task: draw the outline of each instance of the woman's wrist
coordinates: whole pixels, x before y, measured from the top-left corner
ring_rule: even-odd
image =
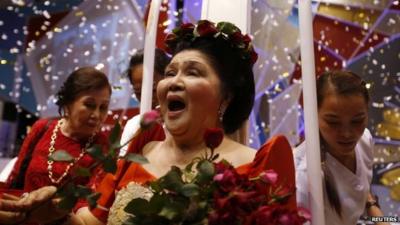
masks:
[[[371,207],[375,207],[380,208],[379,202],[377,196],[374,196],[370,195],[367,200],[366,205],[367,206],[365,206],[368,211]]]
[[[373,207],[375,207],[380,208],[380,207],[379,203],[373,200],[371,201],[367,201],[366,204],[366,209],[368,210]]]

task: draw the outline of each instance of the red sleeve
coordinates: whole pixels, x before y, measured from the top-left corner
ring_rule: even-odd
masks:
[[[160,124],[155,124],[151,129],[143,131],[138,137],[133,139],[129,145],[127,153],[139,153],[146,144],[152,141],[161,141],[165,139],[165,134],[163,128]]]
[[[272,138],[259,149],[255,157],[254,161],[247,166],[238,168],[238,173],[246,173],[250,176],[254,177],[263,171],[269,169],[273,169],[278,175],[277,184],[283,186],[287,186],[292,193],[293,193],[289,199],[287,205],[291,209],[296,209],[297,207],[296,201],[295,182],[295,174],[294,161],[291,147],[287,140],[284,136],[280,135]]]
[[[130,165],[130,162],[123,160],[119,160],[117,172],[114,174],[107,173],[95,191],[101,193],[101,196],[97,202],[97,207],[91,210],[92,214],[102,222],[106,223],[108,216],[108,210],[112,205],[114,201],[115,197],[115,192],[118,190],[121,180],[124,176]],[[165,139],[165,134],[163,130],[162,126],[157,124],[152,128],[141,133],[130,142],[128,149],[128,153],[140,153],[143,147],[148,143],[152,141],[160,141]]]
[[[29,132],[24,140],[22,145],[18,154],[17,160],[11,173],[7,180],[6,185],[9,188],[12,183],[17,176],[22,163],[22,162],[26,156],[26,155],[33,140],[40,132],[46,125],[48,120],[46,119],[41,119],[34,123],[30,132]]]

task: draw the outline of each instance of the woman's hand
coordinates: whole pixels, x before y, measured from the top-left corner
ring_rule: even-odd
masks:
[[[59,219],[64,217],[70,213],[69,211],[62,210],[57,207],[58,203],[61,199],[53,198],[57,190],[55,186],[47,186],[34,191],[30,193],[25,197],[20,199],[18,203],[24,206],[29,212],[27,216],[26,221],[30,222],[45,223],[51,222]]]
[[[20,222],[24,220],[26,215],[23,211],[24,211],[24,208],[22,207],[18,203],[19,198],[11,195],[3,194],[3,199],[0,199],[0,224],[15,224]]]

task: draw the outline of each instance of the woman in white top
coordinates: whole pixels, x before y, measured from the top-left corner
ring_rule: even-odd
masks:
[[[327,225],[355,225],[365,210],[367,202],[367,197],[370,191],[370,185],[372,177],[373,153],[373,144],[372,137],[369,131],[366,127],[368,119],[368,108],[369,98],[368,91],[363,80],[357,75],[351,72],[341,71],[334,71],[322,74],[317,81],[318,118],[321,141],[321,163],[323,172],[325,212],[325,220]],[[298,205],[309,208],[309,197],[306,164],[305,144],[303,143],[296,148],[294,153],[295,157],[296,175],[297,197]]]

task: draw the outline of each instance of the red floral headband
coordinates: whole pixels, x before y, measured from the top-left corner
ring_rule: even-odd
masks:
[[[207,37],[222,38],[227,41],[230,42],[232,47],[238,49],[243,59],[248,60],[253,64],[257,61],[258,56],[253,47],[251,43],[251,39],[249,35],[243,35],[240,29],[233,24],[229,22],[219,22],[216,27],[213,22],[206,20],[200,20],[196,25],[189,23],[185,23],[180,26],[176,28],[170,33],[166,36],[165,43],[167,47],[166,51],[171,54],[173,53],[173,49],[179,41],[185,40],[186,41],[193,41],[199,37]]]

